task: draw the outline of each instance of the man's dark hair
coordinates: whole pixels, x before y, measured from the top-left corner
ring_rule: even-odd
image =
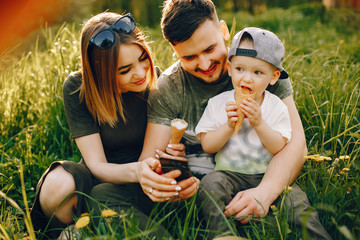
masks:
[[[207,20],[218,21],[215,6],[211,0],[165,0],[163,6],[162,17],[161,22],[161,26],[164,38],[172,44],[175,45],[180,42],[184,42],[190,38],[199,26]]]

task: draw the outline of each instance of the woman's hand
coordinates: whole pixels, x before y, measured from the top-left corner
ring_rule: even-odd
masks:
[[[199,187],[200,181],[198,178],[194,177],[190,177],[190,178],[180,181],[178,184],[182,189],[179,193],[178,199],[187,199],[191,197],[198,191]]]
[[[177,184],[183,189],[177,193],[179,194],[174,196],[170,199],[171,204],[172,203],[178,201],[182,199],[184,199],[182,200],[188,199],[194,195],[198,190],[199,188],[200,180],[195,177],[191,177],[189,178],[181,181]]]
[[[181,187],[181,189],[178,193],[178,195],[175,194],[171,199],[171,202],[175,202],[181,199],[187,199],[191,197],[196,193],[199,188],[200,180],[195,177],[190,177],[190,178],[180,181],[177,185]],[[166,148],[166,153],[160,150],[156,150],[156,154],[155,157],[159,159],[160,157],[173,156],[178,156],[185,157],[185,148],[184,144],[178,143],[180,144],[169,144]],[[171,177],[175,178],[181,175],[179,170],[175,170],[164,174],[161,176]],[[161,167],[158,173],[161,174]]]
[[[180,170],[174,170],[167,173],[161,175],[161,165],[159,160],[153,158],[149,158],[139,163],[138,174],[140,184],[144,192],[152,201],[157,202],[162,202],[170,200],[173,202],[177,201],[181,199],[187,199],[193,196],[197,192],[200,182],[200,180],[194,177],[183,180],[178,183],[175,179],[181,175]]]
[[[162,202],[170,200],[173,196],[177,197],[182,189],[175,179],[177,177],[181,174],[180,170],[175,170],[167,173],[161,176],[161,165],[158,159],[152,158],[148,158],[143,161],[139,162],[139,166],[137,171],[139,182],[144,192],[152,201],[157,202]],[[187,187],[187,184],[182,184],[183,186]],[[187,195],[189,193],[186,191]]]

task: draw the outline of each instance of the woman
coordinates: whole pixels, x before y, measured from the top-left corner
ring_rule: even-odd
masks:
[[[146,112],[148,92],[154,89],[156,78],[155,68],[147,45],[143,35],[136,27],[135,22],[130,13],[123,16],[114,13],[106,12],[97,15],[88,20],[82,29],[81,40],[81,48],[82,70],[72,74],[65,80],[63,88],[64,105],[69,126],[72,135],[84,159],[79,163],[68,161],[59,161],[52,163],[48,170],[44,173],[38,184],[35,200],[31,215],[35,229],[45,229],[51,216],[52,220],[48,228],[61,228],[73,222],[73,215],[78,216],[83,212],[88,211],[86,206],[94,203],[85,198],[83,194],[74,194],[75,191],[87,193],[100,202],[107,203],[107,207],[126,209],[133,207],[140,221],[140,227],[145,227],[153,202],[165,201],[179,195],[178,191],[186,189],[188,196],[192,196],[196,191],[198,181],[185,180],[178,184],[174,179],[179,175],[179,171],[173,171],[166,175],[160,175],[155,172],[160,165],[158,159],[152,158],[137,162],[141,153],[146,127]],[[55,236],[60,233],[54,231],[49,234]]]

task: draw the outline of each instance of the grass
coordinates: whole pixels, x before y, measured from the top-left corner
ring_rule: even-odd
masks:
[[[244,13],[236,14],[221,12],[220,16],[238,30],[246,26],[254,26],[263,27],[273,31],[284,41],[286,48],[285,68],[291,77],[294,90],[294,96],[304,127],[310,156],[306,162],[297,180],[297,184],[306,192],[314,209],[319,212],[320,220],[334,239],[357,239],[360,235],[360,146],[360,71],[359,12],[347,10],[336,10],[326,11],[319,5],[304,5],[285,10],[273,9],[262,15],[254,17]],[[30,51],[24,53],[14,61],[2,60],[0,68],[0,153],[0,238],[9,239],[34,238],[27,211],[34,198],[36,184],[42,174],[52,161],[66,159],[76,161],[80,160],[80,155],[69,133],[62,103],[62,84],[67,75],[81,68],[78,40],[79,33],[75,23],[69,23],[61,26],[44,28]],[[239,234],[250,239],[299,239],[301,232],[288,225],[280,203],[268,213],[275,218],[275,222],[264,219],[248,224]],[[198,211],[191,199],[184,207],[188,213],[184,216],[171,212],[158,216],[159,221],[164,221],[170,227],[169,231],[178,239],[193,239],[206,233],[206,226],[200,228]],[[122,227],[104,218],[101,226],[94,226],[95,231],[84,228],[79,231],[90,239],[107,238],[146,238],[147,234],[136,229],[136,221],[131,218],[131,213],[119,213],[110,218],[119,218],[123,223]],[[146,29],[152,36],[152,47],[156,63],[163,70],[176,60],[168,43],[163,40],[159,29]],[[286,191],[281,197],[286,198]]]

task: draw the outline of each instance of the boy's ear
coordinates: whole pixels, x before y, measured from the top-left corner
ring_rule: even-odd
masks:
[[[274,85],[277,81],[279,78],[281,74],[281,71],[279,69],[275,69],[274,73],[273,74],[272,78],[269,84],[272,85]]]
[[[231,63],[228,59],[226,62],[227,70],[228,70],[228,74],[231,78]]]
[[[225,21],[223,20],[221,20],[220,23],[220,30],[222,34],[225,41],[227,41],[230,37],[230,35],[229,30]]]

